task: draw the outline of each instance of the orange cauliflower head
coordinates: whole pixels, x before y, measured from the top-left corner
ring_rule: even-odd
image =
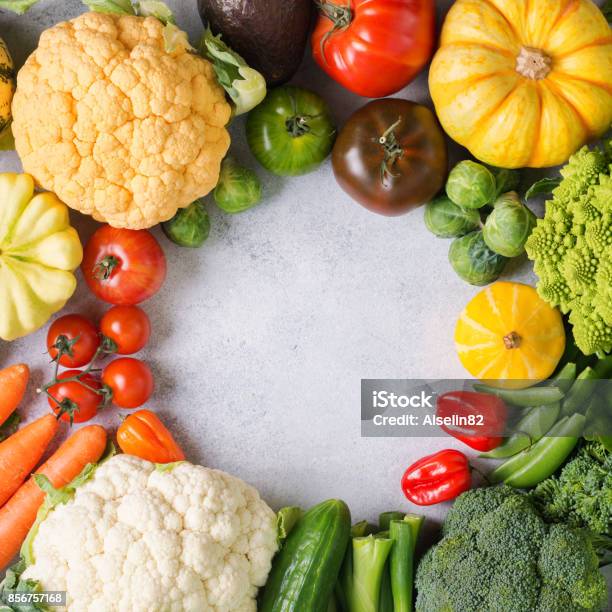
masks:
[[[217,184],[221,161],[228,150],[230,139],[226,128],[231,111],[210,63],[189,51],[186,44],[178,44],[172,52],[166,52],[162,23],[154,18],[87,13],[71,21],[58,24],[42,33],[38,47],[19,72],[12,110],[16,146],[25,170],[44,188],[54,192],[69,206],[113,226],[135,229],[147,228],[172,217],[176,211],[209,192]]]

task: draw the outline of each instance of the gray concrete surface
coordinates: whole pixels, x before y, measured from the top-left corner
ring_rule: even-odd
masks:
[[[157,390],[148,407],[160,411],[193,461],[224,469],[254,484],[273,507],[289,504],[309,505],[327,497],[341,497],[349,503],[356,518],[373,518],[381,511],[395,508],[414,511],[400,492],[400,478],[406,466],[421,456],[454,444],[452,439],[361,439],[360,434],[360,379],[407,377],[445,378],[465,376],[453,350],[453,329],[460,309],[478,290],[458,280],[447,263],[448,241],[436,239],[424,229],[421,210],[395,219],[374,215],[350,200],[335,183],[329,162],[310,175],[286,181],[258,170],[264,183],[265,200],[258,208],[238,216],[223,215],[210,203],[213,228],[209,241],[199,251],[177,248],[156,231],[168,257],[168,279],[160,293],[144,305],[153,323],[152,341],[142,355],[156,372]],[[5,39],[20,64],[35,46],[40,30],[83,11],[80,2],[43,0],[28,16],[19,17],[0,11],[0,36]],[[364,101],[337,86],[307,56],[294,82],[317,91],[327,99],[340,126]],[[12,344],[0,343],[0,366],[23,360],[34,369],[34,387],[51,374],[44,351],[46,328]],[[180,23],[195,40],[202,29],[194,1],[170,2]],[[64,312],[102,313],[105,307],[82,284]],[[233,125],[233,153],[242,161],[256,167],[245,143],[243,121]],[[428,103],[425,73],[398,96]],[[29,419],[48,410],[46,402],[31,392],[24,407]],[[519,262],[508,271],[516,280],[532,281],[529,265]],[[0,171],[20,170],[16,154],[0,154]],[[76,213],[72,216],[85,241],[95,225]],[[111,427],[118,425],[121,414],[112,407],[99,420]],[[427,509],[427,517],[439,520],[446,508],[440,506]],[[453,146],[454,161],[466,154]],[[438,2],[441,16],[450,2]]]

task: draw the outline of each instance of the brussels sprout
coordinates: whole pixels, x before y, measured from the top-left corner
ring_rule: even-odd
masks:
[[[448,196],[454,203],[463,208],[476,209],[490,203],[495,199],[497,192],[496,179],[489,169],[482,165],[469,160],[464,160],[455,166],[449,175],[446,186],[446,192]]]
[[[185,208],[179,209],[173,218],[166,222],[162,223],[162,228],[167,237],[173,242],[180,246],[194,248],[200,247],[207,240],[210,230],[210,221],[208,213],[204,210],[204,204],[202,200],[198,199]]]
[[[449,260],[453,268],[460,278],[473,285],[482,286],[490,283],[498,278],[507,262],[506,258],[490,250],[485,243],[481,231],[478,230],[456,239],[451,244],[449,252]]]
[[[424,217],[425,224],[429,231],[439,237],[446,238],[461,236],[478,228],[480,221],[480,216],[478,211],[473,209],[463,209],[454,204],[447,196],[440,196],[427,204],[425,208]]]
[[[520,173],[515,170],[491,167],[491,171],[495,177],[496,181],[496,195],[498,196],[504,193],[515,190],[518,188],[520,181]]]
[[[222,163],[219,181],[213,193],[214,200],[221,209],[229,213],[237,213],[245,211],[260,202],[262,193],[262,187],[259,178],[255,172],[239,165],[232,158],[226,157]]]
[[[509,192],[499,197],[493,205],[493,211],[489,214],[483,229],[483,238],[488,247],[495,252],[506,257],[515,257],[523,253],[525,243],[536,223],[536,217],[520,200],[517,192]]]

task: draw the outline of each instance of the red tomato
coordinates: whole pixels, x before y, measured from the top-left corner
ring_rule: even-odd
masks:
[[[110,303],[120,305],[134,305],[151,297],[159,290],[166,276],[166,260],[160,245],[150,232],[143,230],[116,229],[106,225],[99,228],[90,239],[85,249],[82,268],[85,279],[92,292],[99,298]]]
[[[75,368],[82,367],[91,361],[99,346],[100,342],[98,331],[91,321],[80,315],[72,314],[59,317],[49,328],[47,336],[47,348],[52,359],[56,359],[61,349],[62,355],[58,361],[63,367]]]
[[[135,353],[143,348],[149,340],[151,328],[149,319],[145,312],[140,308],[136,306],[114,306],[106,312],[102,318],[100,325],[100,329],[103,335],[115,342],[117,347],[116,351],[118,354],[127,355]]]
[[[49,396],[48,401],[50,406],[56,415],[60,415],[61,420],[72,423],[73,422],[80,423],[88,421],[94,417],[103,401],[103,396],[95,391],[102,388],[100,382],[90,374],[85,374],[78,380],[63,380],[75,377],[81,374],[81,370],[67,370],[58,376],[59,382],[48,389]]]
[[[127,357],[114,360],[103,370],[102,380],[112,391],[113,403],[122,408],[136,408],[144,404],[151,396],[154,389],[154,383],[152,374],[149,368],[144,362],[137,359]]]
[[[431,57],[435,35],[435,2],[431,0],[348,0],[325,0],[318,5],[320,14],[311,40],[313,56],[322,69],[343,86],[361,96],[374,98],[385,97],[402,89],[422,70]]]

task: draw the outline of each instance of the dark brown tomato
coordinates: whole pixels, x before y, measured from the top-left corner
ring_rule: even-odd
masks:
[[[447,150],[444,135],[435,116],[428,108],[406,100],[389,98],[372,101],[354,113],[349,119],[338,136],[332,155],[334,174],[339,184],[352,198],[365,207],[377,213],[390,216],[403,214],[431,200],[443,186],[447,173]]]

